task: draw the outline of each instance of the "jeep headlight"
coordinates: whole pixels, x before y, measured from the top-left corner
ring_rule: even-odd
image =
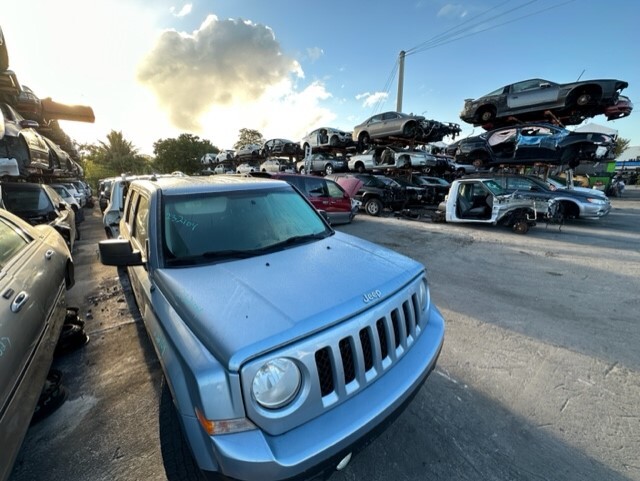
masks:
[[[428,305],[429,299],[429,294],[428,289],[427,282],[426,278],[423,278],[420,284],[418,292],[418,302],[420,311],[424,311]]]
[[[252,393],[257,402],[263,407],[269,409],[277,409],[291,402],[298,392],[301,381],[301,374],[299,369],[293,361],[285,358],[279,358],[266,362],[258,371],[254,377],[252,385]]]

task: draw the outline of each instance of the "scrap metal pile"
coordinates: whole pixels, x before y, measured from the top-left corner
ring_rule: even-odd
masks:
[[[94,123],[95,117],[92,108],[88,106],[62,104],[53,100],[49,97],[41,99],[28,87],[20,83],[15,72],[10,70],[8,49],[0,27],[0,177],[4,176],[25,178],[34,177],[83,177],[82,169],[78,163],[79,156],[73,142],[60,126],[58,120],[87,122]]]

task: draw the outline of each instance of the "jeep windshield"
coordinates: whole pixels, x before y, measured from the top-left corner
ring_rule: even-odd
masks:
[[[194,265],[252,257],[289,248],[330,236],[334,232],[304,198],[288,187],[283,189],[265,189],[219,192],[194,195],[179,195],[163,196],[163,217],[161,225],[164,252],[167,266]]]

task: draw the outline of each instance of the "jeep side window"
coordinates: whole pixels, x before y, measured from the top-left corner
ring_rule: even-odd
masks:
[[[137,196],[137,192],[133,191],[132,191],[130,196],[129,196],[125,198],[124,213],[124,218],[126,223],[130,225],[131,224],[132,214],[132,206],[136,204],[131,200],[136,196]]]
[[[143,258],[147,258],[146,247],[146,242],[148,238],[148,226],[149,200],[140,194],[138,204],[135,212],[133,233],[133,237],[137,242],[139,250],[143,254]]]

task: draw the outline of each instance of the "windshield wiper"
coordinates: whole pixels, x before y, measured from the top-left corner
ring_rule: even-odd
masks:
[[[256,255],[263,249],[243,250],[230,249],[228,250],[212,251],[208,251],[202,254],[202,258],[203,257],[207,259],[218,258],[235,258],[242,259],[251,257]]]
[[[196,255],[187,256],[183,256],[175,258],[170,258],[167,260],[167,264],[173,266],[181,266],[198,265],[203,263],[207,263],[212,259],[242,259],[254,256],[256,253],[253,249],[252,251],[242,250],[224,250],[222,251],[211,251]]]
[[[323,239],[333,234],[334,232],[323,231],[323,232],[312,234],[297,236],[293,236],[280,242],[271,245],[264,248],[270,250],[276,248],[285,247],[307,243],[314,240]]]
[[[324,238],[334,234],[334,232],[329,232],[325,231],[320,233],[298,236],[294,236],[279,242],[266,246],[254,249],[247,249],[243,250],[233,249],[214,251],[208,251],[196,256],[183,257],[171,260],[171,265],[187,265],[198,264],[198,260],[207,259],[205,260],[218,259],[244,259],[275,251],[281,248],[306,243],[315,240]]]

